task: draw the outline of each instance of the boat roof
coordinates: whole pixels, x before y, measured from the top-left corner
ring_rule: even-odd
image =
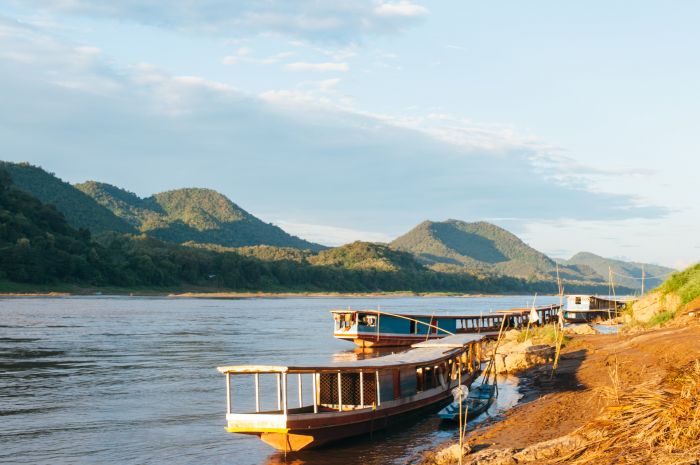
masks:
[[[455,315],[421,314],[409,314],[387,313],[380,310],[372,309],[336,309],[330,310],[330,313],[337,314],[357,313],[378,314],[384,317],[398,317],[419,318],[454,319],[472,318],[482,316],[486,317],[490,316],[507,314],[512,315],[524,314],[530,312],[531,308],[517,308],[496,310],[481,314]],[[557,304],[535,307],[536,310],[555,309],[561,307]]]
[[[636,296],[624,295],[619,296],[603,295],[576,294],[568,294],[567,298],[577,297],[594,298],[600,300],[612,301],[623,302],[638,300],[640,298]]]
[[[290,366],[268,365],[246,365],[224,366],[216,367],[220,373],[301,373],[374,371],[380,369],[398,368],[402,367],[438,363],[462,352],[467,345],[481,339],[484,335],[476,334],[458,334],[443,338],[425,341],[413,345],[411,350],[375,358],[353,361],[344,361],[332,362],[326,365],[302,365]]]

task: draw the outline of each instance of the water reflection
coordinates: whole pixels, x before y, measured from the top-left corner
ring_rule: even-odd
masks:
[[[435,415],[440,408],[435,408],[433,414],[417,419],[413,424],[409,421],[405,426],[375,433],[371,439],[366,436],[351,438],[319,449],[292,453],[274,452],[259,464],[263,465],[339,465],[364,464],[368,465],[401,464],[448,441],[458,440],[459,424],[452,422],[442,421]],[[518,388],[518,381],[516,377],[499,375],[497,380],[499,388],[499,394],[487,411],[468,422],[467,431],[472,430],[487,420],[498,418],[507,410],[517,404],[521,397]]]

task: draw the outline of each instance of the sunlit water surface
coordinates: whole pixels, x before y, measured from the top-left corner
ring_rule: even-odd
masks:
[[[0,463],[166,463],[170,464],[215,463],[240,465],[278,463],[313,464],[400,464],[440,442],[455,438],[458,429],[440,423],[432,414],[373,438],[350,439],[334,446],[284,457],[254,437],[230,434],[224,431],[225,392],[224,379],[214,367],[226,364],[276,364],[326,363],[339,357],[354,357],[352,344],[332,338],[332,320],[327,310],[335,308],[378,308],[394,312],[477,314],[494,309],[528,305],[531,298],[526,296],[476,298],[311,298],[285,299],[197,300],[131,297],[92,297],[0,299]],[[511,379],[501,385],[500,397],[487,413],[493,416],[518,401],[517,387]],[[555,297],[537,298],[537,305],[555,303]]]

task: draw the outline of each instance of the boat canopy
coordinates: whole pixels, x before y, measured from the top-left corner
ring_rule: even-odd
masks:
[[[490,311],[487,313],[468,315],[430,314],[404,314],[396,315],[384,312],[382,310],[372,309],[354,310],[356,309],[339,309],[329,310],[333,314],[342,314],[355,313],[379,315],[384,318],[399,317],[422,318],[429,318],[435,320],[464,319],[465,317],[480,318],[484,318],[495,315],[499,316],[504,315],[510,316],[519,315],[527,315],[531,310],[530,306],[526,308],[499,309]],[[536,311],[557,310],[561,307],[557,304],[535,307]]]
[[[315,365],[280,366],[274,365],[246,365],[224,366],[216,367],[220,373],[312,373],[350,371],[373,370],[395,368],[436,363],[449,359],[469,344],[480,340],[484,336],[477,334],[458,334],[443,338],[421,342],[413,345],[413,349],[403,352],[375,358],[355,361],[340,361],[321,366]]]

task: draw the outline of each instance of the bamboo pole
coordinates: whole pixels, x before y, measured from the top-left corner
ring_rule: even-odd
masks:
[[[441,331],[449,335],[453,335],[455,334],[437,326],[403,315],[396,314],[384,311],[377,310],[378,316],[378,321],[380,315],[385,315],[416,322],[417,324],[421,324],[437,330],[437,331]]]

